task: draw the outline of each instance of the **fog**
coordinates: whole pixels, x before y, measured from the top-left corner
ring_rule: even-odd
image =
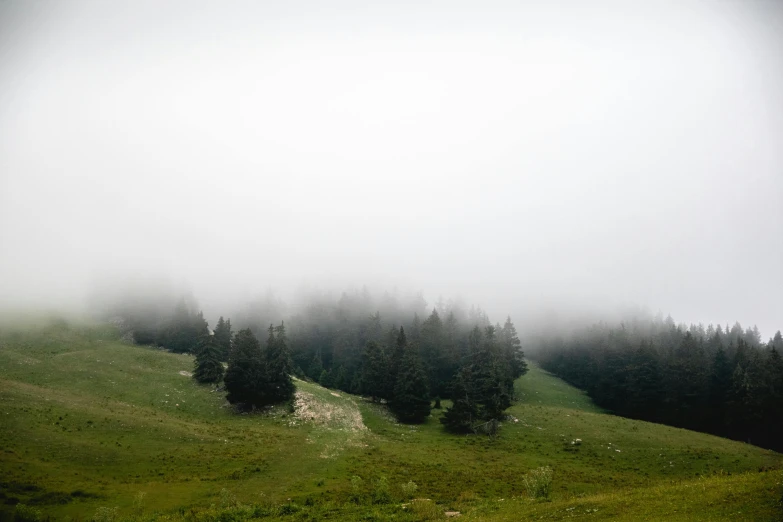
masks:
[[[422,293],[429,304],[448,295],[481,305],[495,321],[504,317],[599,315],[631,305],[672,314],[677,321],[757,324],[765,339],[783,326],[783,4],[773,1],[374,2],[38,2],[0,1],[0,302],[6,307],[78,308],[105,281],[158,281],[188,289],[207,310],[223,309],[271,289],[287,299],[304,288],[334,289],[368,287]]]

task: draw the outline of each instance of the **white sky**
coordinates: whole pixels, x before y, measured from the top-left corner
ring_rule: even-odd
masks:
[[[671,314],[680,321],[758,324],[766,338],[783,326],[783,4],[774,1],[370,2],[34,2],[0,1],[0,300],[10,304],[77,303],[97,275],[144,270],[187,281],[201,301],[226,300],[272,286],[285,292],[301,284],[398,286],[423,290],[431,303],[440,295],[460,295],[487,308],[493,317],[552,307],[560,310],[605,309],[632,302]]]

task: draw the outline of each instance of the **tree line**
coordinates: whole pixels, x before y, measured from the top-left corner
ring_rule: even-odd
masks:
[[[757,328],[743,329],[738,322],[733,327],[690,325],[676,325],[670,317],[640,320],[613,326],[598,324],[574,332],[568,336],[549,335],[535,340],[534,357],[543,368],[586,391],[597,404],[619,415],[706,432],[777,450],[783,450],[783,337],[779,331],[766,343],[762,342]]]
[[[447,429],[455,432],[494,431],[513,400],[513,382],[527,371],[519,337],[510,317],[502,324],[491,324],[485,312],[475,306],[466,311],[456,302],[439,301],[423,321],[418,313],[427,305],[419,295],[406,304],[400,304],[387,293],[377,302],[365,291],[343,294],[338,299],[314,298],[285,322],[267,329],[266,345],[257,340],[261,322],[279,312],[279,302],[267,300],[276,310],[264,310],[263,301],[255,301],[252,311],[239,312],[241,330],[233,333],[231,321],[220,317],[212,334],[202,313],[182,299],[168,317],[133,330],[137,342],[158,345],[173,351],[196,353],[195,378],[202,382],[224,382],[230,403],[254,407],[290,400],[294,389],[288,374],[317,382],[326,387],[364,395],[387,405],[401,422],[422,423],[430,414],[432,402],[438,408],[442,399],[451,399],[452,403],[441,419]],[[229,363],[224,376],[222,362]],[[379,309],[368,313],[374,305]],[[380,310],[390,315],[388,320]]]

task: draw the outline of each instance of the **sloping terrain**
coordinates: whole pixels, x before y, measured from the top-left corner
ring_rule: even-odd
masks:
[[[438,421],[439,410],[422,426],[398,425],[383,406],[299,380],[293,414],[283,406],[261,414],[237,415],[230,411],[222,394],[181,374],[192,370],[192,357],[121,343],[112,328],[68,326],[62,323],[0,335],[0,511],[10,515],[18,501],[55,517],[89,518],[101,507],[123,517],[151,518],[156,511],[174,519],[191,516],[206,520],[230,513],[236,519],[251,518],[419,520],[444,518],[446,510],[474,520],[565,519],[579,518],[629,520],[779,520],[781,513],[783,455],[712,436],[603,414],[584,394],[535,367],[516,384],[520,401],[513,406],[497,440],[446,434]],[[553,468],[551,501],[532,500],[525,492],[524,474],[543,465]]]

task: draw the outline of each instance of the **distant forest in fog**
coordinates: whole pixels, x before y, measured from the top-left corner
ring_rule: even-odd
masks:
[[[762,341],[757,327],[743,329],[739,322],[731,326],[676,325],[672,318],[655,318],[635,319],[616,325],[601,323],[575,330],[566,336],[554,331],[541,333],[525,343],[526,349],[546,370],[587,392],[597,404],[619,415],[711,433],[778,450],[783,450],[783,339],[780,330],[767,342]]]

